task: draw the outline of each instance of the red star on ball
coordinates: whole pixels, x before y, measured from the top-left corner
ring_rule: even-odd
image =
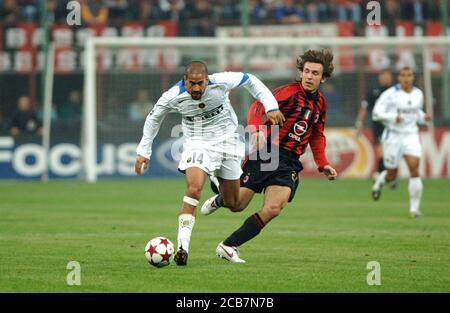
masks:
[[[156,253],[156,247],[152,245],[150,245],[150,248],[146,251],[150,253],[150,255],[154,255],[152,254]]]
[[[166,247],[169,243],[168,240],[164,238],[165,239],[160,239],[160,244],[164,244]]]
[[[166,250],[165,254],[161,254],[162,260],[162,261],[166,261],[169,262],[170,260],[170,255],[167,250]]]

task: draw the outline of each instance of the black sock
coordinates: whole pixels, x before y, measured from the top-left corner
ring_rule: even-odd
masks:
[[[383,159],[384,158],[380,158],[378,163],[377,172],[380,173],[385,170]]]
[[[217,208],[223,207],[224,206],[224,202],[223,198],[221,194],[220,194],[214,199],[214,203]]]
[[[223,243],[228,246],[239,246],[243,244],[258,235],[262,229],[265,225],[258,214],[257,212],[246,219],[242,226],[233,233],[226,239],[225,239]]]

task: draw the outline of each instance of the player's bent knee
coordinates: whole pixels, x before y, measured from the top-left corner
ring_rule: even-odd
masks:
[[[273,203],[268,206],[266,210],[267,212],[271,217],[272,218],[276,217],[279,215],[280,215],[282,208],[284,207],[283,203],[279,202],[281,203]]]
[[[394,172],[388,171],[385,179],[388,181],[392,181],[396,179],[397,177],[397,173],[395,170]]]
[[[188,186],[186,191],[186,195],[191,198],[198,199],[200,199],[201,195],[201,187],[195,186]]]
[[[415,170],[411,170],[410,176],[414,178],[414,177],[418,177],[420,176],[419,174],[419,170],[417,169],[413,169]]]

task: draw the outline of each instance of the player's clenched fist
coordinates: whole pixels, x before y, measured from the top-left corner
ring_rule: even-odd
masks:
[[[336,170],[332,167],[329,165],[325,165],[323,169],[323,173],[327,176],[329,180],[334,180],[337,176],[338,175]]]
[[[283,126],[283,124],[285,120],[285,118],[282,113],[278,110],[274,111],[272,111],[267,113],[267,117],[273,125],[278,125]]]
[[[137,155],[135,163],[135,172],[137,175],[141,175],[141,173],[145,172],[148,168],[149,164],[149,160],[143,156]]]

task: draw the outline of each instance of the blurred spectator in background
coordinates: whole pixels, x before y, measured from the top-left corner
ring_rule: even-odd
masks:
[[[363,23],[366,10],[366,4],[371,0],[248,0],[249,6],[249,13],[252,24],[272,24],[276,23],[293,24],[302,22],[317,23],[343,21],[350,21],[359,26]],[[140,21],[148,24],[161,19],[175,21],[181,24],[180,28],[185,35],[189,32],[182,27],[190,24],[191,9],[198,5],[196,0],[78,0],[82,6],[82,16],[84,24],[98,24],[119,25],[126,21]],[[431,20],[440,20],[441,16],[440,7],[442,0],[380,0],[383,24],[389,23],[393,26],[397,20],[412,21],[415,25],[424,26],[425,22]],[[20,22],[39,22],[40,0],[0,0],[0,23],[13,24]],[[212,13],[211,17],[215,21],[211,25],[219,24],[216,17],[220,17],[220,25],[235,25],[239,22],[241,15],[241,0],[219,0],[207,1]],[[50,24],[63,21],[67,14],[66,4],[71,0],[47,0]],[[356,34],[364,35],[361,31]]]
[[[157,23],[162,17],[162,13],[160,8],[158,4],[154,2],[158,0],[134,0],[137,2],[133,9],[138,9],[138,13],[134,15],[137,16],[137,20],[145,24],[146,25],[151,25]]]
[[[10,128],[10,135],[16,137],[24,133],[35,133],[42,136],[42,128],[37,116],[36,112],[33,107],[31,101],[30,97],[24,95],[19,98],[17,102],[17,109],[13,114],[11,119]]]
[[[66,13],[66,1],[48,0],[47,1],[47,16],[49,25],[60,22],[65,22],[67,14]]]
[[[131,11],[127,0],[105,0],[105,6],[107,7],[108,11],[108,18],[109,22],[116,25],[122,23],[122,22],[130,19],[131,15],[128,14],[132,12]]]
[[[190,11],[190,20],[188,26],[188,36],[215,36],[216,19],[212,9],[209,1],[205,0],[195,0],[194,5]]]
[[[18,0],[19,5],[21,8],[21,18],[22,18],[24,22],[34,22],[38,20],[38,14],[39,10],[40,0]]]
[[[241,13],[240,0],[221,0],[217,1],[217,6],[216,10],[217,10],[219,15],[221,18],[221,23],[225,25],[230,25],[241,22],[240,21]],[[249,7],[250,5],[250,0],[249,2]],[[249,10],[250,12],[250,7]]]
[[[337,18],[338,21],[351,21],[357,25],[361,23],[361,16],[362,10],[361,6],[362,6],[361,0],[337,0],[336,10]]]
[[[61,121],[77,121],[81,120],[81,104],[82,106],[81,97],[81,92],[77,90],[71,90],[68,96],[68,100],[65,102],[59,107],[58,114]]]
[[[163,19],[168,20],[178,21],[179,19],[180,11],[184,10],[185,4],[184,0],[159,0],[159,7],[162,14]]]
[[[20,14],[20,10],[18,4],[16,0],[3,0],[1,4],[0,5],[0,22],[1,22],[7,25],[9,24],[13,24],[19,21]]]
[[[92,24],[106,24],[108,20],[108,9],[105,5],[102,0],[83,0],[81,3],[81,12],[82,22],[89,25]]]
[[[136,96],[136,99],[129,105],[128,110],[128,116],[130,120],[134,121],[138,121],[140,122],[144,120],[154,105],[152,101],[150,99],[148,90],[144,89],[139,89]]]
[[[267,8],[266,10],[265,3],[261,0],[249,0],[249,12],[251,23],[252,24],[262,24],[265,22],[268,15]]]
[[[423,25],[424,21],[427,17],[427,10],[428,10],[426,2],[421,0],[404,0],[400,2],[400,19],[412,21],[416,25]]]
[[[304,19],[303,13],[299,6],[297,6],[294,0],[282,0],[282,3],[276,6],[274,12],[276,21],[280,23],[287,24],[292,24],[301,23]]]
[[[429,20],[436,21],[441,20],[441,9],[440,11],[441,5],[441,0],[429,0],[428,2],[427,19]],[[448,13],[449,14],[448,18],[450,18],[450,9]],[[448,6],[450,7],[450,1]]]
[[[393,37],[396,33],[396,17],[399,16],[399,5],[397,0],[386,0],[383,6],[381,6],[381,18],[382,24],[386,25],[388,29],[388,34]]]
[[[307,0],[305,7],[306,11],[307,19],[309,23],[326,22],[330,22],[333,17],[333,8],[330,4],[330,1],[324,0]]]

